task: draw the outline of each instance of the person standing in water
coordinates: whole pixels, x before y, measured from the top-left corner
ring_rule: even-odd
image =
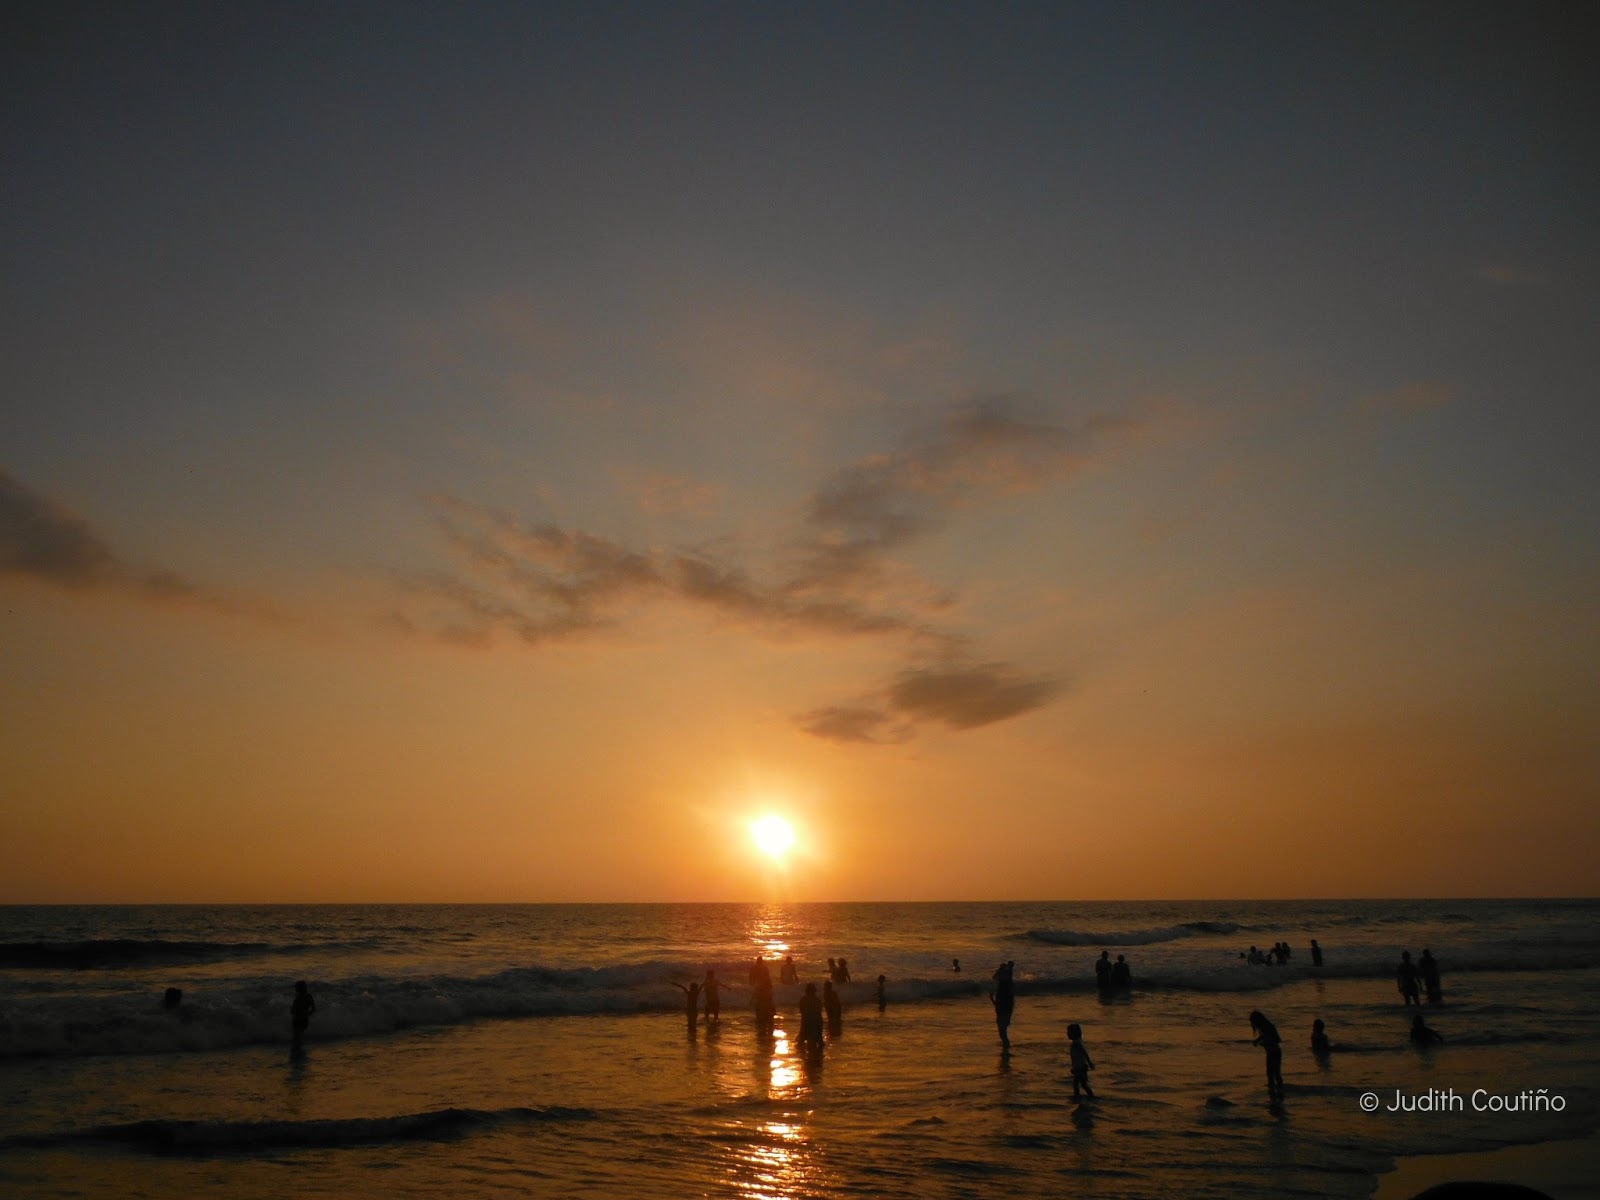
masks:
[[[708,970],[701,986],[707,1026],[720,1021],[720,985],[713,970]]]
[[[701,982],[695,981],[687,985],[674,982],[674,986],[686,994],[686,1013],[688,1029],[692,1037],[698,1027],[699,1011],[699,1001],[701,989]]]
[[[1107,950],[1102,950],[1100,956],[1095,962],[1094,966],[1097,988],[1101,991],[1110,990],[1111,984],[1112,964]]]
[[[819,1048],[823,1039],[823,1012],[822,999],[818,996],[815,983],[807,983],[798,1004],[800,1017],[797,1045],[804,1047]]]
[[[798,976],[792,955],[787,955],[780,967],[780,982],[785,985],[798,984]]]
[[[886,1007],[886,976],[881,974],[877,977],[876,990],[876,996],[878,1007],[880,1013],[884,1011]]]
[[[1397,970],[1397,984],[1405,1005],[1420,1004],[1418,973],[1411,959],[1409,951],[1402,951],[1400,966]]]
[[[1326,1032],[1325,1021],[1319,1018],[1313,1021],[1311,1040],[1311,1049],[1314,1056],[1320,1059],[1328,1057],[1331,1052],[1331,1044]]]
[[[990,996],[995,1009],[997,1027],[1003,1047],[1009,1050],[1009,1039],[1008,1032],[1014,1009],[1015,1000],[1014,987],[1014,961],[1009,961],[1001,964],[994,973],[995,990]]]
[[[1096,1067],[1083,1045],[1081,1025],[1077,1023],[1070,1023],[1067,1030],[1070,1046],[1070,1060],[1073,1083],[1073,1098],[1077,1101],[1080,1097],[1080,1087],[1083,1095],[1092,1100],[1095,1096],[1088,1082],[1088,1072]]]
[[[1313,938],[1310,942],[1313,967],[1320,968],[1323,964],[1323,957],[1322,950],[1317,939]]]
[[[1263,1046],[1266,1052],[1266,1074],[1270,1100],[1274,1102],[1281,1101],[1283,1094],[1283,1081],[1281,1072],[1282,1054],[1282,1042],[1275,1025],[1257,1009],[1250,1013],[1249,1022],[1255,1033],[1252,1044]]]
[[[838,1037],[842,1032],[842,1004],[840,998],[831,981],[825,981],[823,985],[823,995],[822,1000],[827,1022],[828,1032],[831,1037]]]
[[[291,1028],[292,1032],[291,1051],[294,1055],[303,1053],[303,1037],[308,1026],[310,1017],[316,1010],[314,999],[309,992],[307,982],[303,981],[296,981],[294,997],[291,1006]]]
[[[1437,961],[1432,957],[1430,949],[1424,949],[1418,963],[1419,973],[1429,1004],[1441,1003],[1442,998],[1440,975]]]

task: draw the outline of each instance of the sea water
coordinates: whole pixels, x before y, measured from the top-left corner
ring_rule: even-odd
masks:
[[[1399,1156],[1484,1151],[1506,1146],[1592,1146],[1600,1105],[1600,901],[1340,902],[737,905],[16,907],[0,909],[0,1193],[10,1196],[664,1196],[1367,1197]],[[748,967],[758,953],[774,964],[792,955],[802,981],[822,981],[830,956],[849,960],[843,1027],[817,1055],[795,1047],[797,987],[779,985],[776,1029],[761,1037],[749,1010]],[[1394,979],[1400,951],[1427,947],[1444,970],[1444,999],[1424,1012],[1444,1044],[1418,1051]],[[1285,1100],[1270,1105],[1248,1017],[1256,1008],[1273,1020],[1284,1037]],[[678,987],[713,970],[724,984],[721,1021],[689,1026]],[[1065,1027],[1076,1020],[1095,1063],[1093,1103],[1073,1101]],[[994,1023],[992,971],[1015,960],[1017,1002],[1006,1051]],[[317,1000],[303,1055],[289,1053],[289,1002],[300,978]],[[1101,994],[1092,968],[1101,948],[1130,961],[1133,989]],[[1249,965],[1240,953],[1283,940],[1294,948],[1286,965]],[[1323,1062],[1309,1054],[1310,1022],[1323,1018],[1336,1050]],[[1324,967],[1311,966],[1310,937],[1324,947]],[[168,986],[184,993],[176,1009],[162,1005]]]

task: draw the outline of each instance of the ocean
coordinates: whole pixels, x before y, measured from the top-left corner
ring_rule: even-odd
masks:
[[[703,905],[0,907],[0,1194],[17,1197],[323,1196],[914,1197],[1369,1197],[1401,1162],[1526,1147],[1504,1162],[1577,1161],[1557,1200],[1600,1196],[1600,901],[1405,901]],[[748,968],[754,955],[794,959],[801,981],[822,981],[830,956],[849,961],[842,1025],[816,1054],[796,1047],[798,987],[778,985],[776,1028],[762,1037],[749,1006]],[[1427,948],[1442,966],[1443,998],[1422,1011],[1443,1043],[1419,1050],[1394,979],[1400,952]],[[1262,1011],[1283,1034],[1285,1097],[1270,1104],[1250,1012]],[[720,1021],[689,1026],[680,988],[712,969],[724,983]],[[991,974],[1015,961],[1016,1005],[1007,1052],[996,1033]],[[1073,1101],[1067,1023],[1081,1023],[1096,1100]],[[295,980],[305,980],[316,1002],[301,1055],[291,1054],[289,1009]],[[1103,948],[1131,965],[1132,989],[1101,993],[1092,966]],[[1240,953],[1284,940],[1293,952],[1284,965],[1250,965]],[[1320,1061],[1308,1049],[1312,1021],[1323,1019],[1335,1049]],[[1309,939],[1321,942],[1325,965],[1312,967]]]

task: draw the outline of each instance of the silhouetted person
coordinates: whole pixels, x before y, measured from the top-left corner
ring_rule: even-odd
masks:
[[[1097,988],[1102,991],[1109,990],[1111,983],[1112,966],[1109,955],[1109,951],[1102,950],[1100,956],[1095,962],[1094,966]]]
[[[1323,964],[1323,953],[1317,939],[1313,938],[1310,942],[1313,967],[1321,968]]]
[[[792,955],[785,957],[780,969],[780,982],[785,985],[798,984],[798,976]]]
[[[886,975],[880,974],[877,978],[876,991],[876,995],[879,1011],[882,1012],[886,1009]]]
[[[1425,1047],[1442,1043],[1444,1039],[1439,1033],[1426,1025],[1420,1012],[1415,1016],[1408,1037],[1414,1046]]]
[[[752,995],[751,1005],[754,1010],[758,1034],[770,1033],[773,1027],[775,1010],[773,995],[773,986],[769,969],[764,959],[758,955],[754,959],[749,970],[749,979]]]
[[[839,995],[834,989],[831,981],[825,981],[823,985],[823,995],[822,1000],[827,1022],[829,1034],[834,1037],[839,1036],[842,1031],[842,1005]]]
[[[960,973],[961,968],[959,959],[952,959],[952,971],[955,973]]]
[[[823,1003],[814,983],[807,983],[798,1004],[800,1017],[800,1023],[797,1043],[802,1046],[820,1046],[823,1038]]]
[[[1397,974],[1398,989],[1403,997],[1405,1005],[1420,1004],[1417,969],[1411,960],[1409,951],[1403,951]]]
[[[1259,1010],[1251,1011],[1249,1022],[1255,1033],[1252,1044],[1264,1046],[1266,1053],[1266,1073],[1270,1101],[1282,1100],[1283,1082],[1281,1071],[1282,1055],[1281,1038],[1275,1026]]]
[[[687,985],[675,982],[674,985],[686,994],[686,1014],[688,1027],[691,1033],[697,1028],[698,1024],[701,984],[697,980]]]
[[[1437,962],[1431,954],[1431,950],[1424,949],[1418,963],[1418,970],[1430,1004],[1439,1003],[1442,998],[1439,970]]]
[[[839,978],[839,970],[837,962],[834,957],[828,957],[827,962],[828,974],[829,980],[837,982]]]
[[[1077,1023],[1071,1023],[1067,1030],[1070,1046],[1070,1060],[1073,1083],[1073,1096],[1075,1100],[1080,1098],[1080,1091],[1090,1099],[1094,1099],[1094,1094],[1088,1082],[1088,1072],[1096,1067],[1083,1045],[1081,1026]]]
[[[315,1011],[315,1002],[308,989],[306,981],[296,981],[294,998],[291,1005],[292,1053],[303,1053],[303,1037],[309,1023],[309,1018]]]
[[[1281,942],[1275,942],[1271,952],[1272,957],[1275,961],[1276,965],[1284,965],[1287,960],[1287,947]]]
[[[1269,961],[1266,957],[1256,946],[1252,945],[1250,948],[1247,961],[1250,965],[1258,965],[1265,964]]]
[[[708,1025],[720,1020],[720,985],[713,970],[708,970],[701,986],[702,993],[704,997],[704,1008]]]
[[[847,984],[851,982],[851,977],[846,958],[841,957],[838,961],[838,967],[839,977],[837,982],[841,984]]]
[[[1326,1033],[1325,1022],[1319,1018],[1313,1022],[1311,1038],[1311,1049],[1314,1056],[1321,1058],[1328,1056],[1331,1052],[1331,1045]]]
[[[1130,990],[1132,986],[1131,970],[1123,955],[1119,954],[1111,970],[1111,981],[1113,989],[1122,990]]]
[[[168,987],[165,991],[163,999],[164,1007],[169,1010],[177,1008],[181,1003],[182,997],[182,993],[181,989],[174,987]]]
[[[1009,1049],[1009,1039],[1008,1032],[1014,1009],[1015,1000],[1014,985],[1014,961],[1001,963],[992,976],[996,986],[991,998],[995,1011],[998,1032],[1003,1046]]]

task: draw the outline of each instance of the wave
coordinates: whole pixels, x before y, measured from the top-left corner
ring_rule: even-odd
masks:
[[[1076,946],[1121,946],[1146,945],[1205,935],[1228,935],[1240,931],[1240,925],[1224,921],[1193,921],[1174,925],[1118,932],[1063,930],[1031,930],[1022,936],[1027,939],[1053,945]]]
[[[177,966],[210,963],[275,954],[298,955],[322,951],[347,951],[373,948],[379,944],[377,939],[343,942],[300,943],[228,942],[120,938],[57,942],[44,941],[0,943],[0,969],[44,969],[67,970],[123,969],[156,966]]]
[[[388,1117],[265,1121],[184,1120],[168,1119],[146,1120],[49,1135],[15,1137],[0,1142],[0,1147],[46,1148],[65,1143],[110,1143],[153,1154],[204,1155],[248,1154],[264,1150],[335,1148],[403,1142],[453,1139],[496,1127],[537,1122],[586,1120],[597,1116],[591,1109],[554,1106],[542,1108],[520,1107],[492,1110],[450,1108]]]
[[[683,995],[671,984],[703,975],[704,966],[675,960],[653,960],[645,963],[591,968],[517,967],[480,976],[368,977],[311,984],[317,1004],[308,1042],[392,1034],[412,1028],[444,1027],[485,1020],[682,1013]],[[15,989],[0,1013],[0,1060],[22,1057],[201,1052],[256,1045],[287,1046],[289,993],[283,981],[255,979],[190,988],[178,1008],[165,1009],[158,986],[41,995]],[[1315,978],[1373,980],[1375,999],[1393,996],[1394,962],[1386,949],[1340,954],[1319,970],[1298,959],[1285,966],[1248,966],[1232,953],[1196,946],[1183,949],[1180,962],[1155,952],[1133,958],[1133,994],[1172,991],[1256,994]],[[911,974],[893,974],[887,985],[890,1005],[967,1001],[986,997],[992,986],[986,974]],[[1584,969],[1600,961],[1591,949],[1555,954],[1481,953],[1446,960],[1446,994],[1452,976],[1481,972]],[[1097,994],[1093,974],[1087,961],[1018,972],[1017,994]],[[724,1020],[743,1021],[751,999],[740,964],[719,965]],[[846,1005],[868,1007],[875,1003],[874,983],[864,978],[838,988]],[[801,988],[779,985],[774,996],[780,1011],[793,1012]],[[1127,1002],[1127,992],[1105,996],[1106,1002]]]

